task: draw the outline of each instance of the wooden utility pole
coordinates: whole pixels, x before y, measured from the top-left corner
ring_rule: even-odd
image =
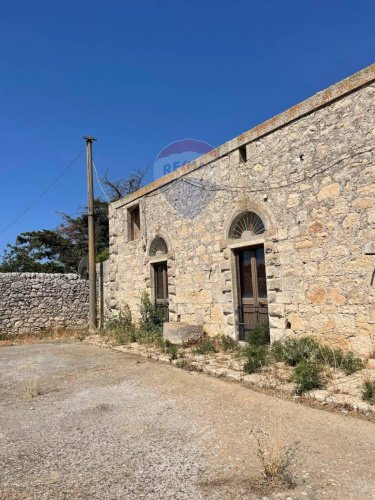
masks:
[[[95,244],[95,231],[94,208],[93,179],[92,145],[92,143],[97,140],[94,137],[84,136],[84,140],[86,141],[87,149],[87,176],[88,198],[88,239],[89,253],[88,257],[89,281],[89,332],[95,332],[97,324],[96,305],[96,267]]]

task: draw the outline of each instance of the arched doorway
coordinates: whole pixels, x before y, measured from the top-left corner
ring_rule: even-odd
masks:
[[[166,242],[162,237],[158,236],[151,242],[149,254],[151,265],[151,272],[153,296],[153,300],[156,307],[160,312],[160,315],[164,321],[169,321],[169,307],[168,284],[168,263],[167,259],[168,255],[168,247]]]
[[[236,290],[235,296],[237,297],[236,304],[238,323],[239,340],[245,340],[246,336],[258,326],[267,325],[269,320],[268,315],[268,305],[264,245],[264,240],[262,236],[265,232],[265,226],[259,215],[251,211],[245,211],[238,215],[231,224],[228,236],[232,243],[232,249],[235,260],[235,274],[234,279]]]

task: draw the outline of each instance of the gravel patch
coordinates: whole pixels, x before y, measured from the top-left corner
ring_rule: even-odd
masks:
[[[3,461],[0,470],[0,498],[55,499],[139,499],[258,498],[250,479],[259,473],[255,443],[249,434],[252,428],[263,428],[289,442],[300,441],[300,451],[295,472],[297,489],[269,494],[268,498],[375,498],[375,476],[373,469],[375,454],[374,424],[301,406],[200,374],[187,372],[139,357],[72,342],[51,343],[4,347],[0,348],[0,453]]]

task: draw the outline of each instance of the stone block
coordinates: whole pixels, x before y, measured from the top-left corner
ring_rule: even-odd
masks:
[[[368,255],[375,255],[375,242],[370,242],[365,245],[365,254]]]
[[[271,316],[278,317],[283,317],[284,315],[284,310],[285,308],[283,304],[270,304],[268,308],[270,317]]]
[[[185,346],[199,342],[203,336],[203,329],[202,325],[187,324],[180,322],[166,322],[163,326],[163,340],[172,344],[183,345]]]
[[[271,328],[276,329],[285,329],[286,323],[285,319],[284,317],[270,316],[269,319],[269,324]]]
[[[281,280],[279,279],[269,279],[268,282],[268,286],[269,290],[281,291],[282,287]]]
[[[340,185],[337,183],[333,183],[323,187],[318,194],[318,201],[320,202],[328,198],[335,197],[340,193]]]

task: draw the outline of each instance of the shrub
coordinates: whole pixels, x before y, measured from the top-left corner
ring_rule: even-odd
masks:
[[[215,340],[211,338],[207,337],[206,337],[194,348],[193,352],[197,353],[198,354],[202,354],[217,353],[218,351]]]
[[[149,294],[145,291],[141,296],[140,301],[140,313],[141,317],[140,326],[144,329],[148,329],[153,330],[157,327],[161,327],[163,323],[163,316],[161,311],[151,301]]]
[[[349,352],[345,353],[341,363],[340,368],[348,375],[360,370],[364,367],[364,365],[361,359],[353,354],[353,353],[349,351]]]
[[[269,325],[267,324],[265,325],[260,325],[255,328],[249,332],[247,334],[245,340],[249,343],[255,345],[266,345],[270,343],[270,336]]]
[[[164,348],[163,335],[162,326],[154,326],[153,328],[149,326],[146,328],[140,325],[135,329],[135,339],[137,343],[144,344],[154,345],[160,348]]]
[[[311,353],[311,357],[315,357],[317,361],[334,368],[343,370],[347,375],[349,375],[363,368],[364,365],[361,359],[353,354],[351,351],[345,352],[340,349],[331,347],[327,345],[322,345],[318,344],[316,350]]]
[[[170,344],[166,345],[166,352],[169,356],[170,360],[173,360],[178,359],[178,346],[177,346],[173,344]]]
[[[238,341],[229,336],[225,335],[223,335],[219,338],[219,342],[220,346],[225,352],[238,350],[239,346]]]
[[[315,389],[319,389],[324,386],[322,378],[322,366],[311,360],[305,359],[299,362],[294,371],[293,377],[296,384],[296,388],[295,390],[296,394],[300,395],[310,390]]]
[[[126,303],[116,317],[110,318],[106,320],[103,330],[103,334],[108,336],[114,339],[117,344],[123,344],[131,342],[135,340],[135,328],[132,322],[132,317],[131,312],[129,307]]]
[[[362,394],[363,399],[367,401],[372,405],[375,404],[375,379],[373,380],[365,380],[363,387]]]
[[[362,360],[351,352],[345,352],[340,349],[321,344],[311,337],[303,337],[301,338],[289,337],[282,341],[275,341],[272,345],[272,355],[276,361],[283,361],[291,366],[295,366],[303,360],[310,360],[319,364],[323,364],[330,367],[342,369],[348,375],[359,370],[364,366]]]
[[[149,294],[145,291],[142,295],[140,301],[140,312],[141,318],[138,326],[135,331],[135,338],[137,342],[147,344],[153,344],[159,347],[164,347],[162,331],[163,320],[162,313],[158,309],[151,301]]]
[[[314,357],[319,348],[319,343],[313,339],[308,337],[296,338],[292,337],[288,337],[283,341],[275,341],[272,345],[271,352],[276,361],[282,361],[291,366],[295,366],[302,361]]]
[[[257,345],[249,344],[242,350],[241,355],[245,357],[246,359],[244,366],[244,371],[250,374],[258,371],[264,366],[268,363],[268,347],[264,345]]]

